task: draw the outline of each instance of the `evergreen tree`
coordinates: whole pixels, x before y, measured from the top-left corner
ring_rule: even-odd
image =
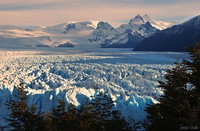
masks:
[[[84,104],[80,105],[79,109],[78,110],[78,118],[80,122],[79,125],[80,123],[80,127],[82,131],[89,131],[87,130],[91,131],[95,130],[96,120],[95,122],[96,115],[93,111],[92,113],[92,105],[88,98],[86,98]]]
[[[53,122],[52,117],[50,112],[47,112],[47,113],[43,115],[44,119],[45,129],[43,130],[48,131],[56,131],[55,124]]]
[[[122,130],[127,131],[132,130],[132,128],[126,120],[122,116],[120,111],[116,110],[114,106],[114,102],[111,97],[107,95],[107,93],[98,92],[96,96],[92,96],[93,99],[91,100],[90,101],[87,97],[84,104],[80,106],[78,112],[80,123],[80,127],[82,131],[124,131]]]
[[[92,106],[91,111],[95,116],[96,130],[103,131],[124,131],[132,130],[128,123],[126,121],[122,116],[120,111],[115,109],[114,104],[114,102],[110,96],[106,93],[99,92],[95,98],[91,101]]]
[[[112,119],[111,117],[112,115],[112,111],[114,104],[112,103],[114,103],[111,97],[110,97],[105,93],[99,92],[95,98],[91,101],[92,107],[91,111],[96,114],[96,119],[97,127],[96,125],[97,130],[101,130],[101,131],[103,130],[104,131],[106,127],[108,121]]]
[[[125,119],[122,115],[120,111],[118,110],[113,110],[112,113],[112,118],[107,125],[107,129],[106,127],[107,130],[122,131],[130,131],[134,129],[131,127],[131,126]]]
[[[66,113],[67,114],[65,110],[65,102],[62,102],[64,101],[58,99],[58,101],[57,99],[58,105],[56,107],[51,110],[52,123],[52,127],[53,126],[55,130],[61,131],[64,130],[68,130],[66,129],[67,127],[66,128],[67,121],[67,117]]]
[[[28,130],[26,129],[36,131],[41,131],[45,129],[44,121],[43,117],[43,113],[41,113],[35,105],[36,104],[31,104],[31,105],[27,107],[26,115],[24,116],[26,120],[25,123],[26,121],[25,126],[25,130]]]
[[[189,90],[191,90],[190,104],[189,103],[190,109],[187,113],[187,115],[191,118],[185,121],[189,124],[187,125],[196,125],[200,130],[200,42],[195,44],[195,47],[191,47],[187,49],[189,51],[190,59],[191,60],[184,60],[183,64],[187,65],[188,69],[188,80],[189,78],[188,86]]]
[[[21,130],[19,131],[28,130],[41,130],[44,128],[43,121],[42,116],[41,118],[41,113],[37,111],[37,109],[35,105],[33,103],[29,108],[27,105],[27,91],[25,91],[24,85],[22,82],[20,85],[16,87],[18,93],[16,96],[15,94],[16,100],[10,101],[6,103],[6,104],[10,110],[11,111],[10,116],[10,118],[6,118],[6,119],[9,123],[9,126],[14,130]]]
[[[62,102],[64,101],[58,99],[57,102],[58,100],[58,106],[56,106],[56,107],[52,109],[51,113],[52,121],[52,125],[54,130],[63,131],[78,131],[79,127],[79,123],[78,118],[76,113],[76,109],[74,105],[70,104],[67,109],[68,110],[66,113],[65,106],[65,102]]]
[[[83,105],[81,105],[78,111],[73,104],[69,104],[66,112],[65,107],[66,103],[61,100],[58,100],[58,105],[52,109],[50,113],[45,114],[39,112],[34,104],[27,106],[27,92],[21,83],[17,88],[18,93],[16,96],[16,100],[7,103],[8,107],[11,111],[10,118],[6,118],[9,122],[9,126],[13,128],[13,130],[18,130],[22,131],[31,130],[62,131],[96,131],[100,130],[107,131],[116,131],[131,130],[129,125],[122,116],[120,111],[114,109],[114,102],[110,96],[105,93],[99,92],[96,97],[94,97],[90,102],[88,98]]]
[[[67,109],[67,122],[66,126],[71,130],[69,131],[80,131],[80,125],[77,113],[77,109],[76,108],[73,104],[70,103]]]
[[[167,73],[165,76],[165,80],[164,82],[160,82],[159,86],[164,92],[164,94],[160,99],[158,104],[152,104],[147,107],[146,110],[148,114],[147,117],[150,123],[149,122],[148,130],[158,131],[163,130],[172,130],[170,131],[176,130],[187,129],[191,128],[200,129],[199,109],[200,109],[199,103],[200,93],[200,45],[198,44],[193,48],[189,48],[190,53],[189,54],[191,55],[190,60],[185,60],[184,59],[182,63],[175,63],[175,67],[172,69],[167,71]]]

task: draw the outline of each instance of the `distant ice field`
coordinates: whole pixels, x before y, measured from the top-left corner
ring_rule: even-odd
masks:
[[[72,103],[77,106],[82,103],[85,97],[95,96],[98,90],[108,92],[116,103],[116,108],[122,111],[123,115],[127,117],[129,116],[137,120],[141,120],[144,119],[145,115],[144,109],[147,103],[156,102],[162,93],[161,89],[157,87],[158,83],[158,80],[163,80],[164,76],[166,73],[166,69],[171,69],[176,59],[182,60],[189,57],[187,53],[165,52],[133,52],[132,49],[119,49],[115,48],[103,49],[97,49],[89,48],[85,49],[77,48],[71,48],[67,49],[59,48],[43,48],[39,49],[20,49],[10,50],[0,49],[0,118],[0,125],[4,125],[3,117],[7,116],[9,112],[4,104],[8,100],[14,99],[13,95],[14,95],[16,91],[13,87],[23,81],[29,93],[28,104],[37,103],[37,105],[41,111],[49,111],[49,109],[56,105],[56,99],[61,99],[68,103]]]

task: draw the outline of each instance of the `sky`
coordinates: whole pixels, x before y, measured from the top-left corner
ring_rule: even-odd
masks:
[[[0,0],[0,25],[11,25],[26,26],[31,25],[35,26],[40,25],[45,25],[47,26],[54,25],[66,22],[76,21],[92,21],[90,20],[99,21],[106,21],[116,27],[123,23],[127,23],[130,19],[134,17],[138,14],[143,15],[147,14],[151,17],[155,19],[160,20],[171,22],[182,22],[187,20],[195,16],[200,15],[200,0]]]

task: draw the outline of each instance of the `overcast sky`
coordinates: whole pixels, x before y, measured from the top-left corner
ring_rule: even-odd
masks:
[[[0,25],[54,25],[70,21],[85,21],[89,20],[106,21],[110,23],[115,26],[117,26],[122,23],[126,23],[137,14],[142,14],[140,15],[148,14],[151,18],[167,21],[171,21],[182,22],[190,18],[200,14],[200,0],[0,0]]]

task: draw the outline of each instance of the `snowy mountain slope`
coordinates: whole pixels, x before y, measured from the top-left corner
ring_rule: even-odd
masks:
[[[102,28],[101,30],[101,27],[98,28],[91,34],[93,38],[96,38],[93,40],[99,40],[96,42],[99,42],[102,46],[103,47],[129,48],[134,47],[141,41],[145,38],[146,38],[152,35],[159,29],[168,27],[166,26],[171,24],[167,23],[166,23],[158,21],[152,19],[148,16],[147,15],[143,16],[137,15],[137,16],[130,20],[128,24],[123,24],[119,27],[115,29],[114,29],[110,26],[106,25],[111,28]],[[155,26],[159,27],[157,30],[157,28],[153,27]],[[109,35],[105,35],[107,34],[111,34]]]
[[[89,40],[92,42],[96,42],[100,43],[104,41],[106,39],[112,38],[116,36],[117,34],[117,30],[110,25],[109,23],[105,22],[99,22],[96,29],[91,33]]]
[[[77,43],[85,44],[89,43],[89,47],[91,45],[89,41],[87,36],[97,27],[98,22],[94,21],[88,22],[90,21],[85,21],[87,22],[68,23],[60,24],[55,26],[47,27],[42,26],[38,28],[23,28],[14,26],[10,26],[4,25],[6,26],[0,26],[0,47],[3,48],[19,48],[42,47],[46,46],[53,47],[69,47],[69,46],[62,46],[67,44],[65,43],[70,43],[70,47],[77,45]]]
[[[136,46],[134,50],[139,51],[185,51],[184,47],[193,46],[195,43],[200,41],[200,16],[197,16],[187,21],[182,24],[176,25],[172,27],[161,31],[144,40],[137,46]]]
[[[98,87],[100,91],[107,91],[117,103],[117,108],[122,111],[123,115],[127,117],[129,116],[139,121],[145,117],[144,109],[147,103],[155,102],[162,93],[162,92],[158,87],[157,89],[158,80],[162,80],[167,68],[173,68],[173,63],[177,57],[181,59],[184,58],[184,53],[161,53],[147,52],[149,53],[141,52],[137,53],[130,50],[132,49],[119,49],[113,50],[103,49],[93,50],[95,49],[87,50],[78,50],[74,49],[64,50],[60,50],[54,49],[54,51],[50,53],[48,52],[49,48],[44,51],[12,51],[0,51],[0,74],[0,119],[0,125],[2,125],[3,119],[9,113],[4,103],[5,101],[13,99],[16,91],[13,87],[23,81],[26,87],[29,92],[28,103],[37,103],[37,106],[43,111],[49,111],[51,107],[56,105],[56,99],[61,99],[68,103],[72,103],[78,106],[85,97],[89,97],[95,95],[96,90],[92,87],[94,86]],[[56,55],[57,52],[63,52],[59,55]],[[43,55],[37,55],[39,54],[45,54]]]
[[[17,46],[17,43],[21,49],[24,46],[26,49],[28,44],[30,47],[37,47],[38,44],[51,47],[58,47],[58,46],[62,47],[66,43],[71,43],[72,46],[86,48],[95,47],[93,48],[98,48],[101,46],[105,48],[108,47],[132,48],[136,46],[140,41],[150,36],[155,33],[159,29],[163,29],[171,25],[167,23],[161,21],[157,21],[152,19],[147,15],[143,16],[137,15],[135,18],[131,19],[129,23],[121,25],[119,28],[113,28],[109,23],[105,22],[92,21],[78,22],[68,22],[60,24],[54,26],[50,26],[46,27],[47,26],[35,27],[22,27],[3,25],[5,26],[0,26],[0,47],[8,47],[12,48]],[[14,41],[15,43],[10,44]],[[30,40],[30,42],[27,41]]]
[[[140,34],[137,32],[133,32],[130,30],[125,31],[123,34],[120,35],[117,35],[117,36],[111,39],[106,39],[104,42],[104,44],[101,44],[101,47],[106,48],[132,48],[136,46],[139,42],[145,38],[146,37],[144,37]]]
[[[117,27],[118,32],[122,33],[126,31],[127,29],[129,30],[136,31],[142,35],[144,36],[148,36],[151,35],[151,32],[154,33],[156,29],[157,28],[152,27],[152,25],[148,22],[150,21],[145,21],[143,17],[139,15],[137,15],[137,16],[130,20],[128,24],[125,24],[121,25],[118,29]],[[148,30],[149,32],[150,33],[145,33],[145,30]]]
[[[52,40],[54,45],[58,43],[61,45],[64,45],[62,44],[67,42],[66,41],[70,42],[73,46],[78,47],[88,47],[93,46],[92,43],[89,42],[88,38],[89,36],[92,32],[94,30],[97,28],[97,21],[87,21],[85,22],[69,22],[57,25],[44,28],[41,28],[41,30],[49,34],[50,34]],[[97,45],[93,45],[97,47],[99,46]]]
[[[141,30],[145,30],[145,29],[150,31],[152,30],[152,33],[156,31],[155,30],[154,27],[155,28],[161,30],[168,28],[173,25],[173,23],[169,23],[161,21],[155,20],[151,18],[147,15],[141,16],[142,15],[138,15],[136,16],[132,19],[130,20],[128,24],[123,24],[119,27],[116,29],[120,32],[123,32],[128,29],[134,30],[139,32],[141,35],[146,36],[151,35],[153,34],[149,34],[141,31]],[[148,28],[142,27],[140,26],[142,25],[148,26],[146,27]],[[153,26],[154,28],[152,28]],[[152,29],[150,29],[151,27]]]
[[[148,22],[146,21],[150,22],[151,25],[156,28],[160,30],[163,30],[172,26],[176,23],[172,22],[166,22],[158,20],[155,20],[150,17],[146,14],[143,16],[144,21]]]
[[[80,34],[89,35],[95,28],[96,30],[97,24],[99,22],[93,21],[86,21],[84,22],[69,22],[57,25],[44,28],[40,28],[45,32],[46,32],[50,34]],[[83,32],[85,33],[82,33]]]

